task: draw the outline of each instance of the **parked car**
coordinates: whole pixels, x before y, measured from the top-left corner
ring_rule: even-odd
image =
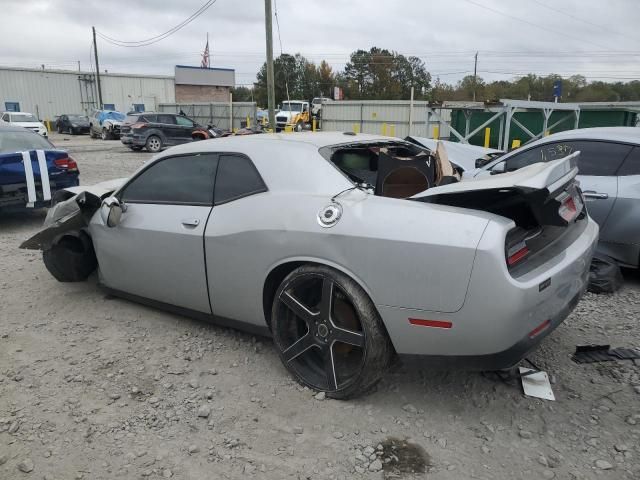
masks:
[[[90,128],[89,133],[92,138],[101,138],[104,140],[116,139],[120,138],[120,133],[121,125],[126,116],[123,113],[111,110],[95,110],[89,119]]]
[[[234,137],[173,147],[146,164],[128,180],[67,189],[70,198],[49,212],[54,229],[42,231],[24,243],[22,248],[42,248],[51,273],[60,280],[86,278],[97,263],[102,284],[112,293],[177,312],[272,336],[284,365],[301,384],[342,399],[364,393],[379,380],[394,356],[468,366],[479,369],[508,367],[516,363],[564,320],[584,292],[599,228],[585,213],[575,185],[575,155],[501,176],[433,187],[408,199],[386,197],[388,180],[393,183],[392,194],[413,188],[414,180],[402,166],[380,180],[383,187],[373,193],[352,179],[357,163],[374,173],[386,157],[401,165],[406,161],[433,165],[433,158],[413,144],[385,137],[324,132],[285,136],[265,135]],[[63,218],[69,235],[87,234],[93,242],[83,251],[56,247],[66,235]],[[87,269],[69,268],[69,257]],[[67,214],[74,205],[78,212],[76,221]]]
[[[46,126],[32,114],[27,112],[3,112],[0,118],[5,122],[18,127],[23,127],[36,133],[44,137],[48,137],[48,132]]]
[[[585,198],[589,214],[600,226],[600,239],[597,251],[613,258],[622,266],[640,268],[640,129],[633,127],[603,127],[571,130],[557,133],[540,139],[508,153],[481,168],[465,173],[471,177],[506,171],[512,171],[537,162],[548,162],[576,151],[580,151],[578,179]]]
[[[45,138],[25,128],[0,123],[0,210],[9,207],[23,207],[40,208],[50,206],[52,198],[60,191],[65,188],[79,185],[79,173],[77,163],[64,151],[57,149]],[[46,175],[41,174],[46,169]]]
[[[89,133],[90,127],[89,116],[77,114],[63,114],[58,117],[55,123],[55,127],[58,133],[62,133],[67,132],[71,135]]]
[[[219,136],[212,127],[204,127],[183,115],[168,113],[144,112],[127,116],[121,128],[121,142],[133,150],[140,150],[145,147],[149,152],[156,153],[166,147],[202,139],[213,138]]]

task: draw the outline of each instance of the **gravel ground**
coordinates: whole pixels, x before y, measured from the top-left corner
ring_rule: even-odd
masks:
[[[38,252],[19,250],[18,244],[38,229],[45,215],[41,212],[0,216],[0,479],[270,478],[277,479],[418,478],[441,479],[640,479],[640,362],[628,361],[578,365],[568,358],[578,343],[608,343],[614,346],[640,346],[640,275],[627,271],[625,288],[613,296],[586,295],[569,319],[530,358],[550,374],[557,401],[550,402],[524,397],[517,382],[503,381],[492,374],[422,371],[395,366],[372,395],[346,402],[326,399],[292,381],[281,365],[271,341],[177,316],[108,296],[98,287],[95,275],[84,283],[64,284],[56,282],[45,269]],[[80,164],[82,183],[88,184],[129,174],[151,155],[129,151],[116,141],[103,142],[82,137],[52,136],[55,143],[68,149]]]

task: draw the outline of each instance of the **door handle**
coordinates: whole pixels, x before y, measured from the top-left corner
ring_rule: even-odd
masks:
[[[192,219],[183,219],[181,222],[183,226],[190,227],[196,227],[199,225],[200,221],[201,220],[194,218],[190,218]]]
[[[585,198],[598,199],[608,199],[609,195],[606,193],[601,193],[593,191],[583,191],[583,195]]]

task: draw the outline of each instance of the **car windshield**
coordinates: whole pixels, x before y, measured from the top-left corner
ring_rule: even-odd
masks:
[[[68,115],[69,120],[72,121],[80,122],[81,121],[88,121],[88,117],[87,116],[79,115]]]
[[[38,134],[27,131],[4,131],[0,129],[0,153],[18,152],[21,151],[37,149],[50,149],[54,148],[50,142]]]
[[[104,118],[108,118],[113,119],[117,121],[122,121],[125,119],[125,115],[119,112],[113,111],[105,111],[104,114]]]
[[[38,120],[34,115],[27,113],[12,113],[11,115],[10,113],[10,118],[11,122],[38,122]]]
[[[302,110],[302,103],[290,103],[284,102],[281,110],[286,111],[297,112],[301,112]]]

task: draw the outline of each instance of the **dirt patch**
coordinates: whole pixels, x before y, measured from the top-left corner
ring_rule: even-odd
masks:
[[[382,461],[385,474],[385,478],[399,478],[404,474],[408,474],[425,473],[426,469],[431,463],[431,459],[425,450],[419,445],[400,439],[390,437],[381,443],[383,450]]]

